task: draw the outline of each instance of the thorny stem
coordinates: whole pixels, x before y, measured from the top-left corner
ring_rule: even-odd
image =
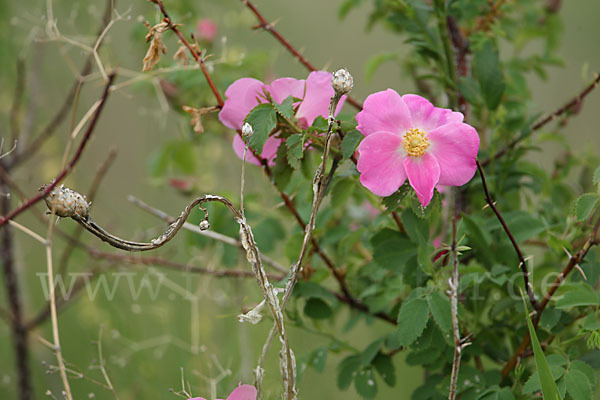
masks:
[[[224,102],[211,77],[207,69],[202,57],[187,40],[170,18],[164,6],[163,0],[151,0],[151,2],[157,5],[162,13],[166,21],[169,25],[169,27],[176,35],[183,44],[187,48],[194,59],[199,65],[206,80],[212,92],[220,107],[224,106]]]
[[[452,246],[450,251],[452,259],[452,277],[450,281],[450,288],[451,310],[452,324],[454,343],[454,353],[451,374],[448,400],[455,400],[458,376],[463,348],[471,344],[461,339],[458,318],[458,291],[460,280],[458,268],[457,232],[456,222],[457,223],[456,205],[455,203],[452,219]],[[456,199],[454,195],[454,201],[456,204]]]
[[[28,400],[32,398],[32,388],[29,364],[29,351],[27,343],[28,338],[27,331],[23,320],[20,297],[19,285],[14,263],[14,249],[12,231],[12,227],[6,226],[0,229],[1,236],[0,247],[0,261],[2,262],[4,277],[4,283],[10,307],[9,322],[11,326],[15,352],[15,358],[18,381],[18,391],[22,400]],[[6,214],[10,208],[10,197],[6,196],[0,196],[1,212]],[[9,191],[9,185],[4,179],[0,179],[0,192],[4,193]]]
[[[328,124],[328,128],[321,162],[316,171],[313,180],[313,200],[311,213],[308,224],[305,227],[305,233],[302,245],[297,262],[292,265],[289,278],[282,298],[281,309],[283,311],[292,294],[294,288],[297,282],[299,273],[302,269],[302,265],[312,239],[312,234],[314,230],[317,214],[324,195],[327,182],[325,178],[325,170],[329,153],[334,128],[336,121],[334,116],[335,110],[342,95],[336,93],[331,99],[329,110]],[[259,362],[255,371],[255,379],[257,383],[257,390],[261,387],[262,379],[262,362],[264,355],[268,350],[276,326],[274,326],[265,343]],[[259,390],[258,398],[262,400],[262,394]]]
[[[305,68],[312,72],[318,70],[313,64],[312,64],[297,50],[274,28],[273,24],[269,23],[268,22],[252,2],[248,0],[241,0],[244,5],[254,14],[259,22],[259,24],[256,28],[262,29],[268,32],[288,50]],[[349,96],[347,96],[348,103],[358,110],[362,109],[360,102]]]
[[[581,106],[585,97],[591,93],[600,83],[600,74],[596,74],[595,79],[578,94],[568,102],[555,111],[536,123],[528,130],[513,140],[504,148],[500,150],[490,157],[482,161],[481,164],[484,168],[492,161],[501,158],[523,140],[530,136],[532,132],[540,129],[550,122],[555,120],[560,116],[566,113],[575,107]]]
[[[109,89],[115,77],[115,73],[111,73],[107,82],[104,88],[104,91],[101,97],[101,101],[95,112],[81,141],[74,155],[68,163],[51,183],[41,192],[31,198],[19,207],[0,218],[0,226],[6,224],[8,220],[12,219],[35,204],[50,193],[70,172],[75,166],[82,154],[94,130],[99,118],[101,112],[105,104],[109,94]]]
[[[591,233],[579,251],[570,257],[568,263],[557,277],[540,302],[538,311],[533,318],[534,327],[537,327],[545,308],[558,288],[566,279],[570,273],[585,257],[593,245],[598,245],[600,242],[599,232],[600,228],[600,216],[594,226]],[[501,372],[502,379],[506,378],[511,371],[515,368],[519,360],[529,347],[530,341],[529,333],[526,333],[518,347],[507,362]]]
[[[488,206],[492,209],[512,244],[519,261],[519,267],[521,268],[525,287],[530,301],[534,309],[535,310],[539,310],[540,306],[535,296],[532,285],[530,281],[527,266],[527,262],[517,242],[491,197],[487,185],[484,173],[480,163],[476,161],[482,184]]]

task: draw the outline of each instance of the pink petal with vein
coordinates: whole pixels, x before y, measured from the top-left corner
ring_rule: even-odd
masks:
[[[430,153],[425,153],[421,156],[417,157],[412,157],[408,156],[404,158],[403,163],[410,185],[414,188],[418,198],[422,206],[425,207],[429,204],[433,195],[435,186],[438,182],[440,175],[440,166],[435,158]]]
[[[256,400],[257,396],[257,391],[255,387],[250,385],[240,385],[228,396],[227,400]]]
[[[413,127],[429,132],[437,128],[450,123],[461,123],[464,118],[463,114],[459,112],[453,112],[453,110],[434,107],[428,100],[420,96],[411,94],[407,94],[402,97],[410,112]]]
[[[312,71],[309,75],[306,81],[306,88],[304,98],[297,111],[296,117],[304,129],[311,126],[315,118],[319,116],[326,118],[328,117],[330,100],[334,94],[334,90],[331,85],[332,74],[324,71]],[[340,101],[336,110],[336,115],[342,107],[345,100],[345,95]]]
[[[292,78],[281,78],[274,81],[268,86],[268,90],[276,103],[281,104],[286,98],[290,96],[302,99],[304,96],[305,85],[306,81],[304,80],[299,80]]]
[[[401,136],[408,130],[412,128],[412,124],[409,109],[398,93],[390,88],[386,90],[374,93],[368,96],[363,105],[363,110],[357,114],[356,119],[358,123],[357,129],[365,136],[382,131],[392,133]]]
[[[273,166],[275,163],[275,159],[278,147],[282,141],[282,139],[271,136],[267,140],[264,145],[261,157],[268,161],[269,166]],[[245,143],[239,135],[235,135],[233,142],[233,148],[237,156],[241,159],[243,159],[243,156],[245,147]],[[262,165],[260,161],[253,154],[249,148],[246,154],[246,162],[256,165]]]
[[[247,115],[255,106],[265,101],[261,98],[263,91],[266,87],[262,82],[252,78],[241,78],[230,85],[225,93],[226,100],[222,109],[219,114],[220,121],[226,126],[232,129],[241,129],[244,120]]]
[[[401,143],[402,139],[400,136],[386,132],[376,132],[366,137],[359,145],[358,150],[360,155],[357,166],[358,171],[361,173],[360,180],[362,184],[375,194],[381,196],[388,196],[395,192],[403,183],[407,177],[404,169],[402,160],[404,156]]]
[[[465,184],[474,176],[476,169],[476,161],[479,145],[479,137],[475,129],[469,125],[462,123],[451,124],[445,125],[430,132],[427,136],[432,144],[427,151],[437,159],[440,169],[439,185],[460,186]]]

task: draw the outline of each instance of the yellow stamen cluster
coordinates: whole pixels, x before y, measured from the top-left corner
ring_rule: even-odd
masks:
[[[426,149],[430,146],[430,141],[426,136],[426,132],[422,131],[417,128],[409,129],[404,135],[403,140],[403,146],[409,156],[414,157],[418,157],[424,154]]]

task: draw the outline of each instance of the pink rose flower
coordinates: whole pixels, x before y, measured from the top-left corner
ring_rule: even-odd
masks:
[[[213,41],[216,35],[218,28],[217,23],[211,19],[207,18],[203,18],[197,23],[196,28],[196,33],[198,38],[205,41],[209,42]]]
[[[291,95],[302,100],[295,104],[297,111],[295,116],[302,128],[310,127],[317,116],[327,117],[330,100],[334,93],[331,83],[332,74],[324,71],[315,71],[310,73],[306,80],[299,80],[292,78],[280,78],[267,85],[260,81],[252,78],[242,78],[231,84],[225,92],[226,100],[224,105],[219,114],[220,121],[229,128],[239,130],[242,126],[244,120],[248,114],[256,105],[267,102],[263,93],[268,91],[275,102],[280,103]],[[269,161],[269,165],[273,165],[278,147],[282,140],[272,136],[267,139],[262,152],[261,157]],[[242,158],[245,146],[244,142],[237,134],[233,141],[233,148],[238,157]],[[245,159],[252,164],[260,165],[260,161],[249,152]],[[341,108],[345,98],[344,96],[337,107],[336,114]]]
[[[357,114],[358,130],[366,137],[358,147],[359,157],[357,166],[362,184],[376,195],[383,196],[391,195],[408,179],[423,207],[428,205],[433,195],[436,185],[461,186],[468,182],[473,176],[476,170],[476,158],[479,147],[479,136],[474,128],[464,123],[462,114],[451,110],[434,107],[429,101],[419,96],[410,94],[401,96],[391,88],[371,95],[365,101],[362,111]]]
[[[228,396],[226,400],[256,400],[257,396],[257,391],[255,387],[250,385],[240,385]],[[189,400],[207,400],[201,397],[197,397]],[[217,399],[220,400],[222,399]]]

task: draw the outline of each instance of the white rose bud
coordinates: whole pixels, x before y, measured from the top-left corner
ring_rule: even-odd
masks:
[[[242,127],[242,135],[247,139],[251,137],[253,133],[253,129],[251,125],[248,123],[244,123],[244,124]]]
[[[353,86],[353,78],[349,72],[344,68],[337,70],[333,75],[332,80],[332,85],[337,95],[343,95],[348,93],[352,90]]]

